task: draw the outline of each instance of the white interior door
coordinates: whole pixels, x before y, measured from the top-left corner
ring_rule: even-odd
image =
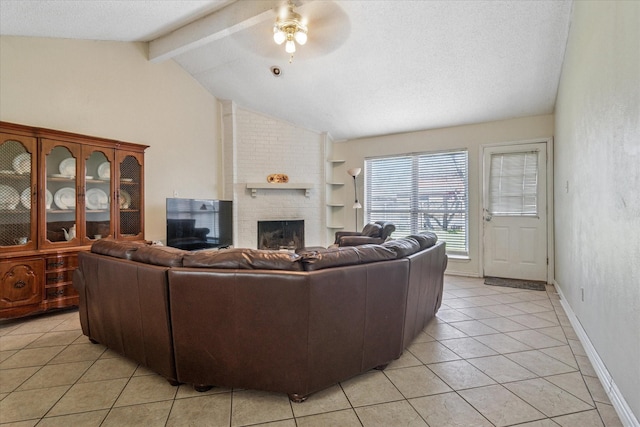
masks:
[[[532,143],[505,146],[487,147],[483,150],[483,244],[484,276],[541,281],[547,281],[547,220],[546,143]]]

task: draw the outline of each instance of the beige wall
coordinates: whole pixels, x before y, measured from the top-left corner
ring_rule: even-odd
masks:
[[[438,151],[457,149],[467,149],[469,157],[469,260],[450,259],[447,271],[451,273],[479,276],[482,271],[479,254],[481,241],[480,218],[481,165],[480,158],[482,145],[516,141],[541,140],[552,137],[554,124],[553,116],[545,115],[494,122],[409,133],[376,137],[335,143],[333,149],[333,157],[346,160],[343,166],[336,168],[336,181],[348,181],[346,170],[353,167],[364,167],[364,158],[405,153]],[[350,230],[354,228],[355,217],[351,208],[344,208],[341,218],[333,218],[334,223],[344,223],[346,229]],[[347,193],[334,195],[334,199],[341,197],[350,202],[353,200],[353,188],[351,183],[341,190]],[[362,174],[358,181],[359,199],[364,200],[362,193]],[[362,210],[358,210],[361,215],[357,222],[362,227]]]
[[[145,44],[17,37],[0,37],[0,120],[139,143],[151,146],[146,152],[146,239],[165,240],[165,199],[177,191],[180,197],[217,197],[219,191],[219,106],[217,100],[172,61],[156,64],[148,62]]]
[[[612,388],[618,388],[636,417],[640,417],[640,115],[640,1],[617,2],[575,2],[556,108],[555,208],[556,252],[556,279],[562,292],[612,379]]]

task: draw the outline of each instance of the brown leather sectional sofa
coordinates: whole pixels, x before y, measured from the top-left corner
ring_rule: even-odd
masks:
[[[447,262],[444,242],[436,242],[435,235],[424,234],[390,241],[383,244],[333,248],[297,254],[278,251],[243,249],[189,252],[167,247],[101,240],[94,244],[91,252],[79,254],[79,267],[74,274],[74,284],[80,295],[80,318],[84,334],[167,378],[172,384],[191,383],[200,391],[212,386],[255,389],[287,393],[293,401],[302,401],[310,394],[373,368],[381,368],[399,357],[441,305],[444,272]]]

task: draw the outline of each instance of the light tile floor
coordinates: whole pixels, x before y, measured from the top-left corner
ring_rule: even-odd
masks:
[[[213,389],[205,393],[197,393],[188,385],[173,387],[161,377],[101,346],[91,344],[81,333],[77,310],[0,323],[0,424],[18,426],[229,426],[268,425],[274,427],[347,426],[524,426],[535,427],[568,426],[621,426],[620,422],[559,302],[553,287],[548,287],[547,292],[488,286],[479,279],[446,276],[443,306],[437,315],[398,360],[391,363],[385,371],[371,371],[312,395],[302,404],[291,403],[286,395],[249,390]]]

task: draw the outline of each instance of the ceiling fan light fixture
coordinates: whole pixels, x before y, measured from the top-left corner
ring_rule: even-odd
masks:
[[[296,49],[295,42],[292,40],[288,40],[285,45],[285,51],[290,54],[295,53]]]
[[[298,13],[295,12],[292,0],[287,1],[281,8],[273,28],[273,37],[276,44],[280,45],[286,41],[284,50],[292,56],[296,49],[296,42],[300,45],[304,45],[307,41],[307,34],[308,30],[306,24]]]
[[[274,27],[274,33],[273,37],[276,44],[281,45],[286,39],[286,34],[278,28]]]
[[[299,30],[295,32],[294,37],[295,40],[298,44],[303,45],[307,42],[307,36],[306,31],[302,31],[300,28]]]

